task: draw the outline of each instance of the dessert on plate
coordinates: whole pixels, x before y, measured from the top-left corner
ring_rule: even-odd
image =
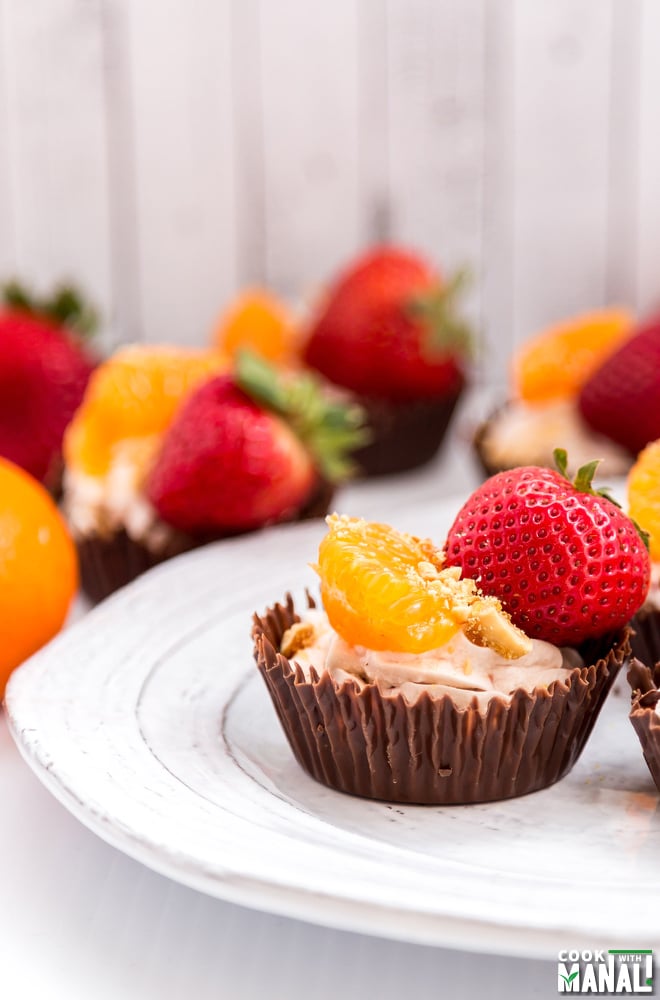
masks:
[[[615,352],[608,356],[582,387],[579,399],[580,414],[594,433],[602,434],[635,457],[647,444],[660,438],[660,315],[655,315],[637,327],[629,338],[624,339]]]
[[[641,453],[630,474],[628,486],[629,513],[642,528],[648,532],[652,564],[650,589],[646,601],[632,621],[634,632],[631,642],[634,658],[628,672],[628,678],[632,691],[631,721],[639,738],[646,762],[657,786],[660,791],[660,716],[658,708],[660,701],[660,440],[649,444]]]
[[[36,298],[18,283],[11,283],[3,289],[0,316],[0,454],[31,474],[55,494],[59,492],[62,468],[62,441],[65,430],[81,400],[95,360],[84,343],[84,337],[92,332],[96,319],[93,312],[72,288],[61,285],[50,298]]]
[[[648,553],[635,526],[607,497],[592,490],[593,463],[569,483],[563,473],[531,466],[495,476],[474,493],[458,514],[442,549],[385,525],[333,514],[318,554],[322,607],[296,607],[290,597],[254,617],[255,658],[297,761],[317,780],[343,792],[394,802],[437,804],[481,802],[517,796],[543,788],[563,777],[578,758],[620,666],[629,652],[627,623],[646,597],[650,570]]]
[[[522,345],[513,358],[510,398],[478,428],[474,441],[475,451],[485,475],[527,464],[553,466],[553,450],[558,440],[564,442],[576,468],[585,463],[595,454],[603,458],[603,472],[609,476],[624,475],[630,466],[631,456],[625,448],[590,427],[581,413],[579,403],[581,389],[597,369],[632,333],[632,317],[626,310],[614,308],[578,316],[543,331]]]
[[[636,615],[633,624],[635,631],[632,641],[633,654],[650,666],[660,661],[660,440],[650,443],[641,453],[629,474],[628,483],[628,512],[643,531],[647,533],[651,562],[651,585],[645,602]]]
[[[466,382],[471,335],[455,304],[462,282],[460,276],[448,282],[421,256],[395,247],[377,247],[357,259],[337,278],[310,319],[302,355],[305,364],[319,371],[338,388],[354,395],[366,411],[373,439],[356,456],[364,474],[373,475],[404,471],[428,462],[438,451]]]
[[[158,347],[124,349],[96,370],[82,404],[66,435],[65,511],[78,546],[83,588],[91,599],[100,600],[153,565],[198,545],[283,521],[324,515],[335,484],[351,473],[349,450],[360,441],[360,412],[327,400],[315,379],[278,373],[273,367],[249,354],[241,355],[230,370],[226,357],[218,352]]]

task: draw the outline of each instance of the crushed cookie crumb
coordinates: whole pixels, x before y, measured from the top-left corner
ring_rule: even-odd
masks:
[[[313,644],[316,635],[314,625],[308,622],[297,622],[287,629],[282,637],[280,648],[282,655],[289,659],[299,651]]]

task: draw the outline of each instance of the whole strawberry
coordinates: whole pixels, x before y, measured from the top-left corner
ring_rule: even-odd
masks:
[[[563,645],[574,645],[609,633],[625,625],[644,602],[650,581],[650,560],[645,541],[636,525],[607,496],[592,490],[591,482],[598,463],[594,462],[578,470],[574,485],[565,477],[566,453],[558,450],[555,455],[560,471],[531,466],[497,474],[485,482],[464,504],[449,532],[445,548],[447,565],[459,566],[465,576],[475,579],[484,592],[498,597],[516,625],[532,637]]]
[[[217,377],[203,384],[186,401],[169,428],[146,484],[147,496],[162,518],[172,526],[191,535],[248,530],[290,518],[306,506],[321,479],[327,482],[338,482],[352,470],[346,453],[362,441],[361,414],[356,407],[340,405],[325,398],[316,381],[309,376],[281,377],[264,361],[244,353],[238,360],[235,374]]]
[[[650,442],[660,437],[660,316],[656,316],[645,325],[608,358],[584,386],[579,399],[579,409],[589,426],[636,454]]]
[[[335,383],[364,396],[399,402],[456,394],[464,381],[464,365],[469,335],[466,325],[455,315],[454,301],[461,279],[447,284],[427,262],[415,254],[391,246],[374,249],[354,263],[338,280],[331,289],[320,313],[313,321],[304,354],[305,362]]]
[[[5,308],[0,314],[0,455],[12,461],[50,487],[57,485],[64,431],[81,401],[94,364],[73,331],[90,325],[91,314],[84,311],[77,296],[69,288],[63,288],[49,301],[35,303],[19,285],[13,284],[4,289]]]

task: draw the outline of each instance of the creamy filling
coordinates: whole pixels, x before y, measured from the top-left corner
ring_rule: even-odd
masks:
[[[631,458],[623,449],[606,438],[592,433],[582,420],[574,402],[570,400],[560,400],[533,405],[515,401],[508,404],[490,420],[482,440],[482,446],[488,462],[491,466],[504,468],[522,465],[535,465],[554,466],[553,455],[554,448],[561,447],[567,449],[572,467],[576,469],[597,457],[604,460],[599,473],[612,476],[625,474],[631,466]]]
[[[532,640],[532,648],[529,653],[515,660],[506,659],[489,648],[474,646],[460,630],[445,646],[419,654],[377,651],[358,646],[349,646],[333,629],[322,611],[309,611],[303,620],[313,627],[313,641],[290,657],[298,663],[309,680],[311,666],[319,672],[326,670],[338,686],[350,678],[361,687],[368,683],[374,683],[384,692],[402,695],[409,705],[414,703],[424,690],[433,696],[448,694],[459,708],[463,708],[475,702],[484,711],[492,697],[499,696],[508,700],[515,689],[522,688],[528,691],[565,679],[570,671],[585,664],[576,650],[569,648],[562,649],[544,641]]]
[[[110,467],[104,476],[92,476],[71,468],[66,469],[64,479],[64,512],[75,538],[82,539],[92,536],[110,537],[123,528],[131,538],[157,553],[170,546],[183,536],[163,521],[144,494],[144,463],[136,461],[130,439],[115,447]]]

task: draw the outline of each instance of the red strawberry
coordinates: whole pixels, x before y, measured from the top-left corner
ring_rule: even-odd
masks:
[[[579,469],[574,485],[565,478],[566,453],[558,451],[556,457],[560,472],[538,467],[522,467],[495,475],[474,492],[458,514],[446,541],[446,564],[461,567],[463,574],[476,580],[484,592],[498,597],[516,624],[531,636],[561,645],[577,643],[612,632],[628,622],[645,600],[650,580],[650,557],[637,527],[607,496],[592,492],[591,481],[598,462]]]
[[[84,317],[79,301],[70,289],[62,289],[50,303],[34,304],[18,285],[10,285],[5,291],[6,310],[0,314],[0,453],[51,487],[56,484],[64,431],[81,401],[93,363],[74,336],[75,322]]]
[[[454,314],[454,298],[460,282],[446,284],[427,262],[416,255],[399,249],[383,247],[374,249],[354,263],[336,282],[313,325],[305,350],[305,361],[335,383],[365,396],[400,402],[457,393],[464,381],[463,366],[468,336],[467,327]]]
[[[636,454],[652,441],[660,438],[660,316],[656,316],[646,324],[599,368],[583,388],[579,400],[579,409],[589,426]]]
[[[238,360],[235,374],[215,378],[199,387],[182,406],[165,436],[161,450],[147,482],[147,496],[163,519],[173,526],[190,534],[247,530],[289,518],[304,507],[320,478],[335,482],[350,471],[344,454],[363,439],[358,426],[362,418],[356,409],[325,400],[319,392],[317,383],[308,376],[279,380],[270,364],[245,354]]]

